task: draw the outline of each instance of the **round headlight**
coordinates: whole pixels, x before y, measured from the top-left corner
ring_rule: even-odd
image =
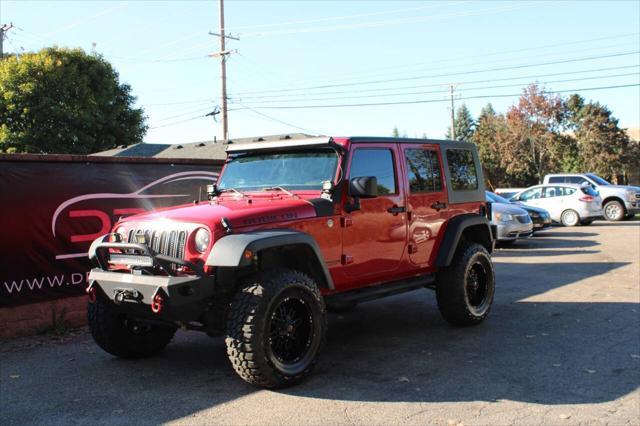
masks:
[[[204,253],[207,249],[209,245],[210,241],[210,232],[206,229],[200,227],[195,234],[195,247],[200,253]]]

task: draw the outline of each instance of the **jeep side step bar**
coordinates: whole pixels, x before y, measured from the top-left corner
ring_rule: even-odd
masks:
[[[334,295],[330,295],[325,297],[327,304],[338,305],[345,305],[353,303],[359,303],[369,301],[426,287],[426,288],[435,289],[435,273],[412,278],[400,280],[394,282],[371,286],[350,291]]]

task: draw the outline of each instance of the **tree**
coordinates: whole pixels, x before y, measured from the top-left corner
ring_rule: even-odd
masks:
[[[455,139],[461,141],[471,141],[473,137],[475,123],[472,116],[470,112],[464,103],[458,108],[456,115],[454,119],[455,133]],[[446,139],[453,139],[451,132],[451,127],[449,127],[446,134]]]
[[[541,182],[545,174],[553,170],[557,170],[557,159],[552,148],[559,142],[565,115],[565,107],[561,97],[547,92],[536,84],[532,84],[525,88],[517,104],[509,109],[507,115],[507,124],[509,128],[510,139],[507,145],[503,144],[503,152],[506,156],[503,160],[503,165],[516,161],[520,163],[511,167],[512,170],[516,168],[522,169],[537,180],[537,182]],[[510,167],[506,167],[508,172]]]
[[[0,152],[87,154],[141,142],[147,130],[142,109],[132,107],[135,101],[129,85],[119,83],[118,75],[111,65],[99,55],[89,55],[80,49],[64,49],[55,47],[44,49],[36,53],[29,53],[0,60]]]
[[[497,136],[498,132],[504,132],[506,128],[506,121],[504,116],[498,116],[490,103],[481,110],[473,136],[473,141],[477,146],[479,155],[482,163],[487,187],[494,189],[499,186],[509,185],[505,178],[505,169],[501,167],[500,154],[500,150],[497,145],[498,140]]]
[[[618,174],[625,174],[631,167],[635,166],[636,160],[633,147],[626,132],[618,126],[618,121],[607,107],[599,103],[587,102],[579,95],[573,94],[566,103],[569,114],[569,121],[573,129],[578,144],[581,160],[585,170],[594,172],[600,175],[617,180]]]
[[[400,137],[400,133],[398,127],[396,126],[395,125],[392,131],[392,137]]]

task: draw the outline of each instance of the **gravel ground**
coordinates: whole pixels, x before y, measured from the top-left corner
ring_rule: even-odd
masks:
[[[223,341],[193,332],[181,332],[161,356],[141,361],[121,361],[101,351],[83,329],[55,342],[43,337],[0,343],[0,423],[7,424],[313,424],[397,424],[490,425],[531,424],[567,425],[578,424],[640,424],[640,221],[618,223],[597,222],[587,227],[550,229],[531,239],[497,251],[494,257],[497,277],[496,299],[490,316],[481,326],[463,329],[450,326],[440,318],[433,293],[425,289],[362,305],[350,313],[329,316],[329,340],[313,377],[297,387],[277,392],[255,389],[238,379],[227,362]]]

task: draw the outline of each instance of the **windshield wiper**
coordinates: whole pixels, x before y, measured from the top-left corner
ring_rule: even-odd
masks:
[[[224,189],[219,189],[220,194],[221,193],[228,192],[233,192],[242,196],[243,197],[248,197],[246,194],[234,188],[226,188]]]
[[[278,190],[283,192],[291,196],[296,198],[300,198],[299,196],[289,191],[281,186],[273,186],[271,187],[266,187],[262,189],[265,191],[269,191]]]

